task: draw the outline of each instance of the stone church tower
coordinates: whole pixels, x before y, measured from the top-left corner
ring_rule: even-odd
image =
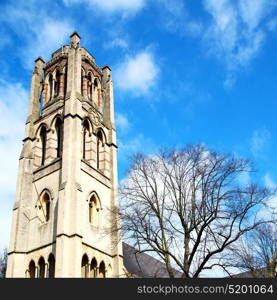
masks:
[[[116,134],[114,119],[113,86],[110,67],[106,66],[100,68],[96,65],[94,57],[84,48],[80,46],[80,37],[76,32],[71,35],[71,43],[54,52],[50,61],[46,63],[40,57],[36,60],[31,82],[29,111],[26,123],[22,151],[19,161],[19,167],[8,260],[7,277],[120,277],[124,276],[122,250],[122,244],[118,230],[114,230],[118,225],[118,219],[114,212],[117,206],[117,157]]]

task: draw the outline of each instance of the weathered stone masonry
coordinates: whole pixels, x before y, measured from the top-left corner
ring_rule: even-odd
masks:
[[[116,134],[114,119],[113,87],[111,71],[107,65],[100,69],[96,64],[94,57],[84,48],[80,46],[80,37],[76,32],[71,35],[71,43],[62,47],[52,54],[51,60],[47,63],[40,57],[36,60],[31,82],[28,117],[25,126],[25,134],[22,151],[19,161],[19,166],[8,259],[7,277],[119,277],[124,276],[122,257],[122,245],[119,231],[114,231],[111,226],[118,226],[117,218],[112,212],[117,206],[117,157]]]

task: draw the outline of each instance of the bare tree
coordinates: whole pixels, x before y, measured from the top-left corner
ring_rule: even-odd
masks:
[[[259,218],[257,212],[265,203],[272,193],[267,189],[254,184],[243,186],[238,178],[246,172],[252,172],[252,167],[248,160],[237,158],[231,155],[208,151],[204,146],[196,146],[188,146],[184,149],[177,151],[160,151],[156,156],[146,156],[138,153],[132,157],[132,164],[125,179],[120,188],[121,203],[120,214],[122,221],[122,230],[129,242],[141,252],[148,252],[162,260],[165,264],[169,277],[179,277],[181,271],[182,277],[199,277],[204,270],[211,269],[216,266],[225,267],[221,261],[229,247],[242,236],[266,222]]]
[[[7,250],[6,247],[3,251],[3,252],[0,258],[0,278],[5,278],[6,276],[7,260]]]
[[[264,278],[277,278],[277,225],[273,223],[269,223],[267,224],[262,224],[257,227],[252,231],[248,233],[240,239],[230,249],[229,255],[227,255],[225,259],[225,263],[226,267],[230,268],[235,268],[245,272],[245,273],[238,275],[243,277]]]

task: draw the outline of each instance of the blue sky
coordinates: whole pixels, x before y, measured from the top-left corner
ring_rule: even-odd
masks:
[[[82,38],[81,44],[94,55],[99,66],[108,64],[113,71],[116,121],[118,132],[119,158],[119,179],[124,178],[124,171],[128,165],[127,156],[137,151],[153,153],[161,147],[182,146],[188,143],[202,143],[214,149],[253,159],[258,172],[254,174],[246,174],[240,179],[246,183],[252,179],[273,188],[277,180],[277,121],[276,117],[277,105],[277,0],[116,0],[6,1],[0,0],[0,35],[0,163],[1,167],[0,186],[0,249],[8,244],[12,208],[14,201],[18,161],[27,113],[28,97],[33,61],[39,56],[49,59],[52,52],[69,42],[69,35],[76,30]]]

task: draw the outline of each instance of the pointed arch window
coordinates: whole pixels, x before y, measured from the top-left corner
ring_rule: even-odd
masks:
[[[49,100],[51,100],[53,96],[53,85],[54,83],[53,76],[51,73],[49,76]]]
[[[97,154],[96,152],[97,158],[96,156],[97,164],[97,169],[103,169],[103,165],[104,155],[104,142],[103,135],[100,129],[97,134]]]
[[[97,276],[97,262],[95,258],[93,258],[91,262],[90,269],[90,278],[96,278]]]
[[[82,96],[86,96],[86,87],[87,89],[86,84],[85,75],[85,71],[82,67],[81,76],[81,94]]]
[[[81,264],[81,272],[82,278],[87,278],[88,276],[88,263],[89,261],[87,256],[86,254],[84,255],[83,256]]]
[[[92,100],[93,94],[93,86],[91,73],[89,73],[87,79],[87,83],[88,89],[87,93],[88,91],[88,96],[89,100]]]
[[[84,84],[84,75],[82,70],[81,77],[81,93],[82,97],[84,94],[84,86],[83,88]]]
[[[31,263],[30,261],[28,269],[29,273],[29,278],[35,278],[36,274],[36,268],[35,264],[33,260],[31,260]]]
[[[44,90],[42,90],[40,94],[39,103],[40,103],[39,108],[39,116],[42,116],[42,112],[44,103],[43,104],[44,98]]]
[[[48,262],[49,268],[48,273],[48,277],[50,278],[54,278],[55,276],[55,258],[53,254],[52,253],[49,255]]]
[[[62,153],[62,122],[61,118],[58,117],[55,124],[56,133],[57,145],[57,158],[60,158]]]
[[[99,276],[97,277],[101,278],[105,278],[106,276],[106,272],[105,263],[102,261],[99,266]]]
[[[46,128],[44,125],[41,129],[40,133],[41,149],[41,165],[43,166],[45,164],[46,152],[46,147],[47,135]]]
[[[87,160],[88,159],[89,145],[89,127],[90,129],[89,123],[87,119],[85,119],[83,123],[83,159]]]
[[[45,191],[40,197],[39,199],[38,212],[38,216],[42,223],[47,222],[49,221],[50,217],[50,205],[51,199],[48,193],[48,192]]]
[[[39,278],[45,278],[45,261],[43,257],[42,256],[39,260],[38,264],[39,268]]]
[[[99,222],[99,218],[100,204],[98,199],[95,194],[93,194],[90,199],[89,202],[89,221],[91,225],[97,226]]]
[[[63,77],[64,78],[63,81],[63,95],[66,95],[67,91],[67,65],[64,70]]]
[[[98,81],[95,77],[94,84],[94,90],[95,100],[94,98],[95,104],[96,102],[99,107],[100,105],[100,91]]]
[[[60,70],[57,70],[56,75],[56,80],[54,82],[54,97],[58,96],[59,92],[60,82],[61,75],[59,71]]]

